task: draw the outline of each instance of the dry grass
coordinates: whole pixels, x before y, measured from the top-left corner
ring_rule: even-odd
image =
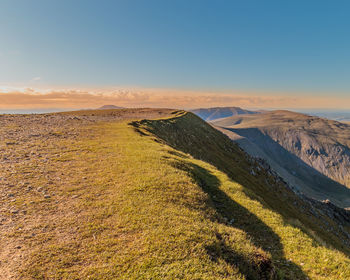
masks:
[[[23,138],[23,142],[0,146],[3,152],[1,176],[1,212],[0,241],[2,245],[0,271],[2,279],[267,279],[271,278],[290,279],[350,279],[350,261],[345,255],[318,242],[298,226],[288,223],[283,215],[265,202],[264,192],[257,192],[257,188],[264,188],[242,170],[248,164],[241,152],[224,141],[216,147],[221,159],[225,153],[231,154],[233,159],[238,160],[235,166],[227,166],[228,173],[218,167],[218,162],[207,163],[210,153],[199,160],[200,153],[184,153],[179,145],[176,150],[164,142],[166,134],[181,140],[180,134],[187,135],[192,142],[178,142],[189,148],[200,140],[204,144],[217,134],[206,135],[187,132],[189,127],[200,125],[201,129],[212,131],[210,126],[178,111],[175,118],[130,124],[129,119],[136,120],[140,118],[136,113],[124,120],[122,116],[104,117],[94,123],[88,113],[81,113],[79,120],[74,119],[66,126],[51,127],[47,133],[54,132],[51,136]],[[10,139],[18,128],[15,122],[3,129],[1,133]],[[194,152],[206,147],[192,146]],[[148,112],[148,118],[157,116]],[[66,113],[66,117],[70,118],[75,115]],[[246,183],[242,184],[241,178],[246,178]],[[160,115],[166,118],[168,112]]]

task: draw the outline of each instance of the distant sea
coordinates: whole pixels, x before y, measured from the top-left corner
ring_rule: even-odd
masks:
[[[295,110],[295,111],[306,114],[320,117],[338,121],[345,122],[350,122],[350,109],[348,110],[306,110],[302,109],[304,110]]]

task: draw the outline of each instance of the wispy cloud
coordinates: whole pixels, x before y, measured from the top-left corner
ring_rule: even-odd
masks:
[[[112,104],[127,107],[156,107],[183,108],[185,109],[203,107],[222,106],[239,106],[249,108],[346,108],[346,104],[350,104],[350,98],[318,98],[305,95],[297,97],[290,96],[264,95],[252,92],[247,93],[241,92],[222,93],[191,91],[172,90],[164,89],[93,89],[89,90],[83,89],[49,89],[41,90],[29,88],[0,87],[0,109],[45,108],[70,108],[74,109],[85,108],[95,108],[107,104]]]
[[[33,78],[32,77],[32,81],[40,81],[42,78],[38,76]]]

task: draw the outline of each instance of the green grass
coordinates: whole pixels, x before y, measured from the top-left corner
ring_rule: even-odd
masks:
[[[185,114],[172,118],[152,121],[103,123],[84,129],[77,141],[56,140],[56,154],[63,147],[70,147],[57,157],[51,168],[66,173],[66,180],[55,190],[64,206],[59,209],[51,204],[53,212],[61,210],[63,214],[46,222],[48,231],[37,237],[30,257],[20,273],[24,279],[307,279],[350,279],[350,261],[345,254],[330,247],[329,243],[336,244],[336,239],[330,235],[321,236],[319,240],[326,240],[323,245],[306,232],[311,229],[319,237],[317,223],[296,211],[286,202],[293,196],[283,189],[271,190],[268,185],[249,175],[249,162],[238,148],[220,134],[191,114]],[[32,212],[41,208],[40,203],[33,203]]]

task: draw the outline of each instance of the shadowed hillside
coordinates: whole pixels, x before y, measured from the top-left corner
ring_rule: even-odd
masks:
[[[338,122],[286,111],[277,111],[256,115],[232,117],[213,122],[213,124],[235,141],[251,155],[266,159],[272,167],[296,189],[312,197],[319,199],[329,199],[340,206],[345,207],[350,207],[350,190],[343,186],[349,186],[350,174],[350,125]]]
[[[199,119],[190,114],[175,119],[155,121],[143,121],[136,127],[142,127],[160,137],[165,143],[198,159],[208,162],[224,172],[235,182],[242,186],[242,192],[250,198],[245,207],[250,211],[253,204],[258,201],[262,203],[260,211],[266,207],[275,213],[279,213],[285,222],[278,222],[272,226],[267,222],[282,240],[288,239],[287,228],[278,228],[285,223],[299,227],[312,236],[313,242],[325,244],[325,240],[334,245],[338,243],[339,232],[332,234],[327,229],[332,221],[333,216],[327,217],[328,210],[313,207],[317,204],[294,194],[279,177],[274,176],[269,169],[265,169],[251,159],[225,136]],[[277,247],[265,244],[265,240],[259,239],[260,233],[253,225],[253,229],[245,226],[245,232],[250,232],[252,237],[257,239],[260,247],[269,248],[279,256],[289,250],[285,248],[278,250],[278,245],[272,241]],[[346,219],[346,231],[342,231],[343,226],[336,222],[332,227],[340,229],[342,237],[340,239],[342,244],[339,248],[348,254],[347,245],[349,241],[349,214],[345,213]],[[227,199],[225,204],[222,200],[217,203],[217,209],[227,214],[235,211],[229,208]],[[219,188],[231,198],[237,194],[237,190],[226,188],[222,184]],[[313,254],[308,246],[309,257]],[[219,191],[214,188],[210,191],[214,193]],[[213,193],[213,198],[217,200],[218,196]],[[255,212],[259,218],[261,213]],[[243,219],[245,225],[247,220]]]

